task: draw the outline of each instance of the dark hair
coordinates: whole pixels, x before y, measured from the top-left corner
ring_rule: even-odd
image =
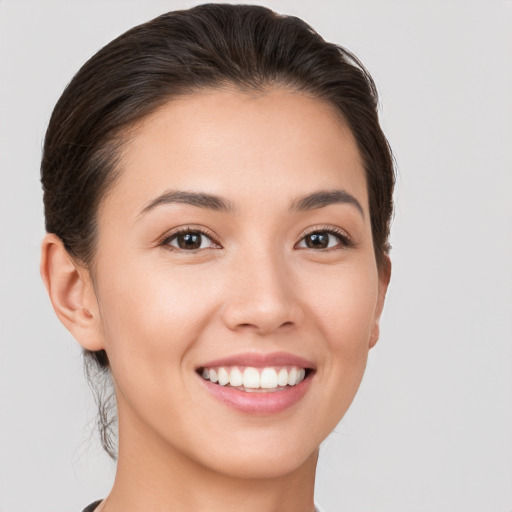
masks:
[[[66,88],[53,111],[45,139],[41,168],[46,224],[46,230],[59,236],[71,256],[80,264],[90,267],[94,261],[96,233],[96,214],[103,196],[118,176],[120,151],[127,139],[130,128],[174,97],[208,88],[232,86],[244,91],[261,91],[274,85],[287,87],[323,100],[334,106],[353,133],[365,166],[375,257],[380,270],[385,266],[395,177],[391,152],[378,120],[376,88],[372,78],[355,56],[340,46],[326,42],[307,24],[297,17],[280,15],[265,7],[253,5],[205,4],[190,9],[170,12],[131,29],[108,44],[85,63]],[[100,410],[99,424],[103,447],[115,459],[114,443],[111,438],[115,401],[112,391],[105,401],[110,373],[107,354],[103,350],[96,352],[84,351],[86,373],[95,393]]]

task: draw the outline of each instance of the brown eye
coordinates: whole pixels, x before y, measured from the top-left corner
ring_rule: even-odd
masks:
[[[324,233],[313,233],[308,235],[304,238],[307,248],[317,249],[321,249],[329,247],[329,239],[331,235]]]
[[[201,239],[202,235],[197,233],[186,233],[178,235],[176,238],[177,242],[179,248],[184,249],[197,249],[201,247]]]
[[[164,244],[180,250],[191,251],[202,249],[215,246],[215,244],[209,236],[200,231],[187,230],[185,231],[176,233],[169,237],[164,242]]]
[[[300,248],[315,249],[319,250],[324,249],[329,249],[337,247],[343,248],[351,245],[348,237],[343,233],[339,233],[332,230],[318,230],[310,233],[303,237],[296,247]]]

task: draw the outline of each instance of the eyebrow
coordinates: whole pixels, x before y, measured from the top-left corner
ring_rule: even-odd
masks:
[[[207,193],[171,190],[165,192],[148,203],[140,212],[139,216],[145,214],[158,206],[168,204],[186,204],[202,208],[226,212],[232,212],[236,209],[231,202],[219,196]],[[365,217],[363,208],[357,199],[345,190],[339,189],[334,190],[328,190],[318,191],[298,198],[293,201],[290,207],[290,211],[307,211],[322,208],[334,204],[348,204],[354,206],[360,213],[363,218]]]
[[[325,190],[306,195],[293,201],[291,208],[294,211],[307,211],[325,207],[334,204],[346,204],[354,206],[360,213],[363,218],[365,217],[363,208],[358,200],[352,195],[346,191],[341,189],[337,189],[335,190]]]
[[[168,204],[186,204],[202,208],[228,212],[233,211],[234,209],[233,205],[228,201],[218,196],[212,194],[183,191],[174,191],[170,190],[165,192],[151,201],[143,208],[139,214],[140,216],[161,205]]]

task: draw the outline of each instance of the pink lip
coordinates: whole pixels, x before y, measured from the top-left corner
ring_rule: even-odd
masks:
[[[298,356],[284,352],[275,352],[266,354],[256,353],[242,353],[204,363],[200,368],[211,368],[223,366],[240,366],[244,367],[249,366],[258,368],[270,366],[296,366],[300,368],[316,369],[314,363]]]
[[[284,390],[271,392],[247,392],[228,386],[222,386],[206,380],[198,376],[202,384],[210,394],[224,404],[236,410],[247,414],[262,415],[269,415],[281,412],[295,404],[303,397],[309,388],[313,377],[313,372],[305,378],[305,379],[295,386],[288,387]]]
[[[222,386],[206,380],[199,375],[200,382],[211,395],[224,404],[238,411],[249,414],[262,415],[267,415],[279,413],[297,403],[305,395],[311,384],[316,368],[315,364],[301,357],[284,352],[275,352],[266,354],[256,353],[243,353],[206,362],[196,369],[232,366],[245,367],[249,366],[258,368],[276,366],[294,366],[311,370],[303,381],[296,385],[287,387],[283,390],[270,392],[263,391],[255,392],[248,392],[228,386]]]

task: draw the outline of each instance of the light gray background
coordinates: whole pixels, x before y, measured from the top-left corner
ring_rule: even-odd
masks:
[[[379,343],[371,353],[367,373],[352,408],[322,448],[316,499],[328,512],[512,512],[512,504],[512,154],[512,2],[506,0],[456,1],[268,1],[260,2],[278,11],[302,16],[326,38],[354,50],[373,74],[381,94],[383,125],[394,150],[399,168],[392,242],[393,275]],[[107,494],[115,470],[87,429],[95,410],[82,374],[79,348],[54,315],[38,276],[39,243],[43,235],[42,201],[38,177],[41,143],[51,110],[67,82],[85,60],[107,42],[130,27],[166,11],[201,3],[188,1],[46,1],[0,0],[0,308],[0,511],[5,512],[72,512]]]

